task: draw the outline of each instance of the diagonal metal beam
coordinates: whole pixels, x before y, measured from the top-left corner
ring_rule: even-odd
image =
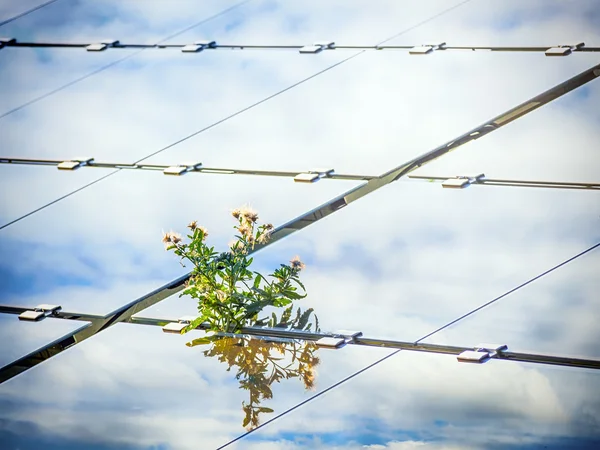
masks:
[[[257,245],[251,253],[255,253],[265,247],[332,214],[351,203],[393,182],[419,168],[467,143],[480,138],[593,80],[600,77],[600,63],[563,82],[452,140],[395,168],[332,199],[320,206],[274,229],[271,240],[267,244]],[[0,369],[0,383],[5,381],[76,344],[108,328],[116,323],[126,321],[135,314],[182,290],[186,281],[191,275],[187,274],[119,308],[100,319],[92,321],[88,326],[70,333],[60,340],[52,342]]]

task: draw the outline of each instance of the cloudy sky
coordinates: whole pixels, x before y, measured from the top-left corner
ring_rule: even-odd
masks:
[[[303,276],[309,296],[302,304],[315,308],[324,329],[356,329],[371,337],[415,340],[600,241],[600,200],[595,192],[476,186],[460,192],[418,180],[399,180],[255,255],[258,270],[268,271],[297,254],[308,264]],[[561,59],[523,53],[439,52],[422,58],[395,51],[365,52],[280,95],[149,158],[147,164],[202,162],[205,166],[300,171],[328,166],[340,173],[377,175],[452,139],[599,62],[597,53],[578,53]],[[108,50],[3,48],[0,52],[0,116],[124,56],[126,60],[0,119],[1,157],[63,159],[89,155],[101,162],[131,163],[142,159],[357,53],[346,49],[307,55],[281,50],[210,51],[186,55],[177,50]],[[210,243],[222,249],[232,237],[230,209],[249,202],[265,221],[280,225],[356,186],[359,182],[324,180],[312,185],[292,183],[291,179],[198,174],[170,178],[154,172],[122,171],[0,231],[0,303],[14,305],[60,304],[65,310],[105,314],[185,273],[160,242],[161,230],[181,230],[194,218],[210,230]],[[600,383],[596,372],[493,361],[482,366],[460,365],[453,357],[402,352],[248,436],[230,448],[334,449],[589,448],[600,441]],[[24,41],[89,42],[113,38],[125,43],[156,43],[210,17],[216,17],[165,42],[182,44],[210,38],[222,44],[306,44],[326,40],[348,45],[375,44],[393,37],[387,44],[517,45],[548,46],[579,43],[600,47],[600,16],[596,1],[471,1],[416,27],[457,3],[440,1],[222,1],[61,0],[0,28],[1,35]],[[0,440],[10,448],[144,448],[167,449],[216,448],[243,433],[242,392],[228,367],[184,345],[190,338],[165,335],[158,328],[119,324],[0,386]],[[493,178],[598,182],[600,123],[600,82],[594,82],[419,170],[419,174],[448,176],[481,173]],[[470,346],[489,341],[507,344],[511,350],[597,358],[600,254],[593,252],[430,338],[426,342]],[[59,172],[56,168],[0,165],[0,224],[5,224],[108,173],[104,168]],[[308,392],[294,379],[277,385],[268,406],[279,413],[390,353],[386,349],[348,347],[338,351],[320,351],[315,391]],[[0,316],[0,363],[5,364],[82,325],[54,320],[31,324]],[[174,318],[196,312],[192,300],[171,297],[139,315]],[[40,1],[0,2],[0,21],[36,5]]]

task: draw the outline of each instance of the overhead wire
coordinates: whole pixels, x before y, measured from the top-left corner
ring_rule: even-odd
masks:
[[[0,27],[12,22],[31,13],[43,8],[49,5],[58,1],[59,0],[50,0],[43,3],[23,12],[2,21],[0,21]]]
[[[258,430],[304,405],[350,380],[387,360],[402,351],[402,349],[398,349],[377,360],[363,368],[351,374],[309,398],[297,404],[254,428],[231,440],[225,444],[215,450],[220,450]],[[563,266],[590,252],[600,246],[599,242],[574,256],[558,264],[512,289],[490,301],[489,301],[441,327],[415,341],[414,344],[417,344],[423,340],[454,324],[509,295],[541,278]]]
[[[167,150],[227,121],[266,102],[331,70],[353,59],[366,52],[366,50],[361,50],[307,77],[302,79],[297,82],[227,116],[160,149],[134,162],[134,164],[137,164]],[[463,5],[468,3],[473,0],[462,0],[462,1],[414,25],[379,42],[377,45],[382,44],[411,31]],[[118,169],[79,189],[72,191],[58,199],[41,206],[35,212],[40,211],[80,191],[119,172],[122,169]],[[33,212],[21,216],[6,224],[0,226],[1,230],[33,214]]]
[[[106,64],[86,74],[43,94],[7,111],[0,115],[0,120],[12,114],[53,95],[65,89],[89,78],[110,68],[136,56],[147,48],[141,48],[123,57]],[[224,15],[232,10],[253,0],[244,0],[215,14],[191,25],[158,41],[155,46],[172,38],[180,35],[192,29]]]
[[[292,171],[213,167],[206,166],[201,163],[173,164],[160,165],[154,164],[143,164],[104,162],[95,161],[95,157],[85,161],[73,160],[67,158],[50,160],[51,159],[0,157],[0,164],[9,164],[43,166],[53,166],[70,171],[81,168],[124,169],[138,171],[147,171],[162,172],[168,175],[182,175],[186,173],[228,175],[261,176],[294,178],[296,181],[314,182],[318,179],[365,181],[377,178],[377,175],[357,174],[344,174],[338,173],[333,169],[326,169],[298,170]],[[590,190],[600,190],[600,182],[584,182],[502,179],[488,178],[483,174],[474,177],[470,176],[442,176],[408,175],[409,179],[427,180],[428,182],[443,181],[442,186],[458,189],[463,189],[469,186],[523,187],[540,188]],[[300,174],[315,174],[314,180],[296,180]],[[60,167],[66,163],[75,163],[67,167]],[[446,185],[447,181],[452,183]]]
[[[229,50],[298,50],[302,53],[314,53],[329,52],[337,50],[373,50],[377,51],[394,50],[406,50],[413,54],[427,54],[437,51],[506,52],[528,52],[545,53],[552,49],[551,56],[567,56],[572,53],[579,53],[600,52],[600,47],[580,45],[512,46],[449,45],[445,43],[433,45],[341,45],[333,42],[316,45],[280,44],[220,44],[215,41],[205,41],[194,44],[129,44],[118,41],[104,43],[98,48],[93,48],[97,43],[89,41],[85,43],[49,42],[22,42],[15,39],[5,43],[5,47],[22,48],[54,48],[87,49],[91,51],[100,52],[110,49],[120,50],[127,49],[153,49],[157,50],[170,49],[178,49],[188,53],[196,53],[206,51]]]

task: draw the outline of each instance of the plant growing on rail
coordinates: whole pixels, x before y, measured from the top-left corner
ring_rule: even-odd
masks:
[[[172,251],[181,258],[182,266],[185,262],[193,264],[193,269],[182,295],[188,295],[197,300],[199,316],[186,327],[183,333],[195,328],[206,322],[210,331],[237,333],[245,326],[264,326],[319,331],[318,320],[312,308],[302,311],[299,307],[294,315],[292,302],[306,297],[305,289],[299,278],[299,273],[306,267],[297,256],[287,264],[282,264],[267,277],[250,269],[253,259],[250,255],[258,246],[266,244],[271,238],[273,225],[267,224],[258,225],[259,215],[248,207],[232,210],[232,215],[237,223],[234,227],[237,233],[234,240],[229,244],[229,251],[219,253],[205,243],[209,232],[194,220],[188,226],[192,233],[188,235],[189,243],[184,242],[182,236],[174,232],[167,232],[162,237],[167,251]],[[259,317],[264,309],[269,307],[285,308],[279,317],[274,311],[269,316]],[[209,343],[219,338],[215,335],[206,335],[204,343]]]

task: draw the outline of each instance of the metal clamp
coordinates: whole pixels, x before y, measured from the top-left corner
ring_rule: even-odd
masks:
[[[167,324],[162,327],[163,332],[170,333],[175,333],[180,334],[192,321],[197,318],[193,316],[183,316],[176,321],[178,322],[171,322]]]
[[[89,164],[94,161],[94,158],[89,158],[76,158],[66,161],[64,161],[58,164],[57,167],[60,170],[74,170],[78,168]]]
[[[178,176],[190,171],[194,171],[198,169],[202,166],[202,163],[187,163],[176,166],[172,166],[163,170],[164,175],[173,175]]]
[[[91,44],[86,47],[87,52],[88,51],[104,51],[106,48],[113,47],[119,44],[119,40],[105,40],[98,43]]]
[[[6,46],[17,43],[15,38],[0,37],[0,49],[1,49]]]
[[[22,313],[18,316],[19,320],[30,321],[39,321],[47,317],[56,313],[61,310],[61,306],[57,305],[42,304],[37,306],[32,310],[28,310]]]
[[[319,179],[327,177],[334,173],[334,169],[324,169],[318,168],[320,169],[313,169],[303,173],[298,174],[294,177],[294,181],[297,182],[312,183],[318,181]]]
[[[335,49],[335,42],[325,41],[327,42],[317,42],[312,45],[308,45],[300,48],[299,53],[304,54],[315,54],[320,52],[326,49]]]
[[[493,357],[503,352],[504,351],[508,350],[508,346],[504,344],[499,345],[495,344],[480,344],[475,347],[473,351],[469,350],[463,352],[456,357],[459,362],[476,363],[481,364],[486,362]]]
[[[429,54],[436,50],[444,50],[446,43],[444,42],[436,45],[424,45],[413,47],[413,48],[409,50],[409,54],[414,55],[424,55]]]
[[[458,189],[462,189],[467,187],[474,183],[477,183],[484,180],[486,174],[479,174],[475,176],[457,176],[453,178],[446,180],[442,182],[442,187],[445,188]]]
[[[585,43],[582,42],[575,45],[560,45],[549,49],[545,51],[545,56],[566,56],[570,55],[573,51],[577,50],[585,46]]]
[[[181,51],[186,52],[193,53],[200,52],[207,48],[216,48],[217,45],[215,41],[203,40],[205,41],[197,41],[192,44],[188,44],[182,47]]]
[[[362,336],[363,333],[359,331],[354,331],[340,330],[333,333],[332,332],[333,336],[329,337],[324,337],[316,341],[315,343],[317,347],[322,348],[338,349],[344,346],[349,343],[354,342],[357,337]]]

